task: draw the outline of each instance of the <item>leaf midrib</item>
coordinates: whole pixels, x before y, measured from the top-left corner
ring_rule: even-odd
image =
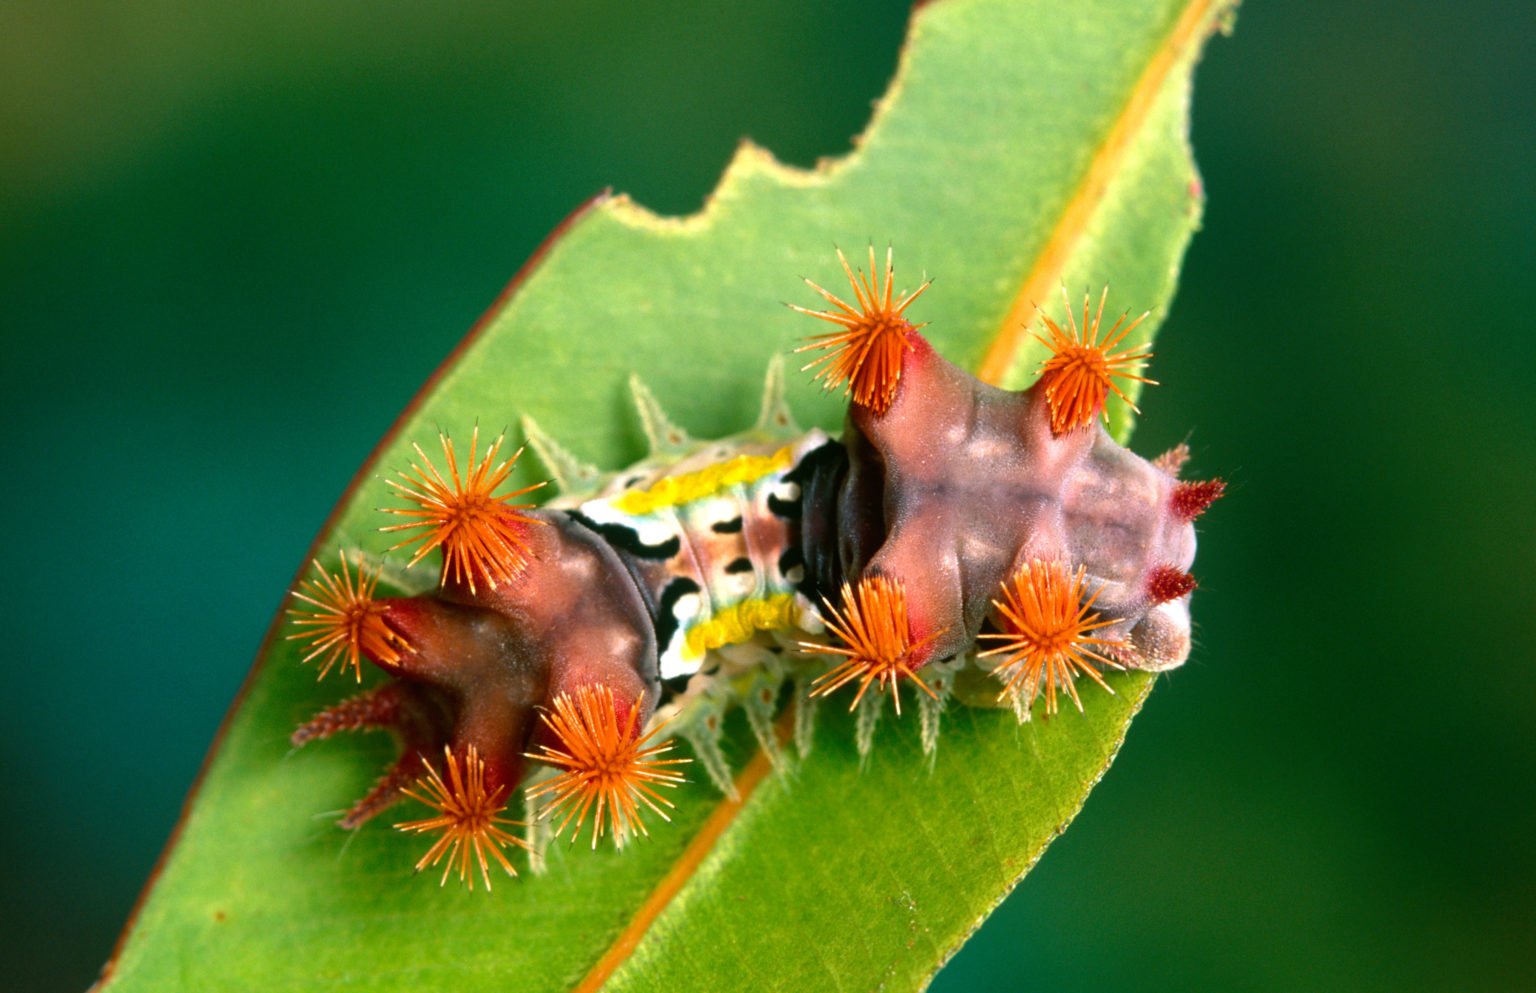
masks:
[[[1024,344],[1035,313],[1059,283],[1071,254],[1086,232],[1097,208],[1103,201],[1135,137],[1150,116],[1157,96],[1171,73],[1198,45],[1215,9],[1225,0],[1190,0],[1163,43],[1159,45],[1131,91],[1122,112],[1114,120],[1084,172],[1083,179],[1066,203],[1029,272],[1025,276],[976,373],[980,380],[1001,386]]]

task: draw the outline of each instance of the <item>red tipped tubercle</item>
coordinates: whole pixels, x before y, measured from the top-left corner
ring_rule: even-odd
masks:
[[[1173,514],[1185,521],[1193,521],[1206,511],[1211,505],[1224,494],[1226,482],[1218,478],[1209,480],[1180,482],[1174,486],[1170,499],[1170,508]]]
[[[1157,566],[1149,572],[1147,580],[1147,595],[1150,602],[1156,604],[1168,602],[1187,595],[1197,587],[1196,581],[1192,575],[1172,565]]]

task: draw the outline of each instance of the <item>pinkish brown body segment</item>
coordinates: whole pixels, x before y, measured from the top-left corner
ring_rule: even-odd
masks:
[[[366,727],[393,730],[402,747],[399,760],[341,822],[355,828],[425,781],[448,812],[515,792],[536,765],[530,796],[553,795],[578,832],[591,812],[618,844],[644,829],[641,813],[666,814],[659,788],[676,784],[684,758],[664,756],[652,717],[662,705],[718,783],[722,776],[687,725],[714,681],[766,674],[772,687],[801,671],[823,673],[814,694],[887,691],[899,702],[903,683],[933,698],[924,670],[939,660],[958,660],[998,675],[998,696],[1026,719],[1039,696],[1054,710],[1058,688],[1081,707],[1073,681],[1111,667],[1163,672],[1189,657],[1194,519],[1222,494],[1222,481],[1182,482],[1183,445],[1149,463],[1113,441],[1099,420],[1108,394],[1130,359],[1094,357],[1098,318],[1054,336],[1076,356],[1070,377],[1049,362],[1036,385],[1019,393],[986,385],[942,357],[901,313],[916,295],[892,296],[889,258],[881,287],[871,251],[870,276],[853,277],[858,306],[830,299],[839,352],[817,360],[852,397],[841,441],[793,427],[773,374],[757,427],[724,441],[694,442],[667,421],[644,389],[636,388],[653,455],[630,469],[605,475],[583,466],[530,425],[530,442],[561,483],[561,498],[534,510],[492,492],[511,464],[472,463],[462,479],[495,479],[481,491],[459,478],[434,490],[426,542],[461,548],[515,548],[517,565],[462,556],[431,593],[373,598],[333,582],[338,601],[302,615],[307,638],[361,653],[390,677],[388,682],[322,712],[294,733],[295,745]],[[445,750],[477,775],[474,799],[446,795],[458,777],[431,776]],[[500,846],[506,834],[457,824],[455,837]],[[453,486],[473,513],[458,514]],[[375,582],[358,570],[359,590]]]
[[[944,632],[925,647],[925,660],[947,658],[967,649],[980,634],[1001,582],[1032,560],[1058,561],[1086,566],[1100,613],[1120,620],[1098,635],[1123,641],[1117,660],[1128,667],[1158,671],[1181,665],[1189,653],[1190,622],[1187,597],[1161,601],[1149,580],[1162,567],[1187,571],[1193,563],[1196,542],[1191,522],[1174,512],[1172,497],[1180,485],[1173,477],[1115,443],[1098,422],[1058,436],[1052,432],[1048,405],[1039,386],[1018,393],[988,386],[942,358],[920,337],[909,354],[895,402],[884,418],[852,406],[845,435],[853,467],[838,510],[842,533],[850,537],[844,559],[857,575],[884,575],[900,580],[906,588],[914,630]]]

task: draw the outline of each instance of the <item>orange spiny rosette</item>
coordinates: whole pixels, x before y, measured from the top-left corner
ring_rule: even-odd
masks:
[[[671,820],[664,809],[674,805],[656,791],[656,787],[674,788],[687,780],[669,767],[693,761],[687,758],[658,758],[674,746],[671,741],[649,746],[664,724],[640,735],[637,724],[644,700],[636,700],[621,723],[612,689],[602,684],[586,684],[571,694],[560,694],[553,703],[553,713],[542,713],[541,720],[560,742],[559,748],[541,744],[539,753],[527,756],[560,768],[563,772],[527,790],[529,801],[548,796],[552,801],[541,817],[561,816],[555,833],[558,837],[574,820],[573,843],[590,815],[594,816],[591,839],[593,849],[606,830],[620,848],[632,833],[648,834],[641,816],[641,806],[648,807],[664,820]]]
[[[932,698],[934,693],[917,674],[914,658],[919,650],[943,632],[934,632],[918,641],[913,639],[909,622],[905,592],[900,582],[880,576],[862,578],[854,588],[844,583],[841,592],[841,608],[824,601],[824,619],[827,627],[844,643],[840,646],[830,646],[812,642],[799,642],[800,649],[808,653],[843,657],[842,663],[813,681],[812,696],[824,696],[857,679],[859,688],[849,709],[856,707],[870,686],[878,683],[881,690],[889,686],[896,710],[900,714],[899,681],[906,677]]]
[[[1090,632],[1117,623],[1114,619],[1101,620],[1098,613],[1089,613],[1098,591],[1083,599],[1085,568],[1081,565],[1073,575],[1062,562],[1034,560],[1002,584],[1003,600],[992,602],[1005,619],[1005,632],[979,635],[1000,642],[998,646],[980,653],[981,657],[1008,656],[993,672],[1006,681],[999,700],[1013,696],[1021,721],[1028,720],[1033,702],[1044,692],[1048,714],[1057,713],[1057,687],[1064,689],[1081,712],[1082,705],[1074,684],[1080,672],[1113,694],[1093,662],[1121,669],[1121,664],[1089,646],[1116,646],[1116,641],[1092,636]]]
[[[427,775],[417,781],[419,792],[406,788],[402,794],[437,810],[436,816],[396,824],[399,830],[418,833],[442,832],[415,867],[418,872],[441,861],[446,861],[439,886],[445,885],[449,874],[455,871],[467,888],[473,890],[476,865],[487,889],[491,888],[488,854],[508,875],[516,877],[517,873],[503,851],[506,846],[529,848],[526,842],[504,830],[500,825],[519,826],[520,822],[499,816],[505,811],[506,787],[486,790],[484,762],[475,746],[471,744],[466,750],[462,769],[451,747],[444,747],[445,778],[436,768],[428,767]]]
[[[869,247],[869,272],[854,273],[840,249],[837,255],[853,289],[858,307],[851,305],[808,279],[806,283],[837,309],[818,312],[790,304],[792,309],[839,325],[843,330],[816,336],[812,342],[795,350],[829,352],[802,368],[802,372],[821,365],[815,377],[830,390],[847,383],[846,394],[851,395],[854,402],[883,415],[893,402],[901,375],[903,351],[910,348],[906,335],[925,325],[914,325],[903,316],[905,309],[931,285],[930,280],[896,300],[893,293],[893,255],[888,247],[883,285],[877,276],[874,246]]]
[[[413,519],[408,523],[381,528],[385,532],[426,529],[393,546],[392,550],[421,540],[422,544],[408,564],[413,565],[436,547],[444,550],[440,583],[446,585],[449,578],[475,592],[477,575],[493,589],[500,583],[510,583],[525,569],[529,556],[525,529],[541,521],[518,512],[534,505],[510,502],[546,484],[540,483],[498,496],[495,492],[510,475],[522,449],[498,465],[493,463],[504,439],[500,435],[477,462],[478,426],[473,429],[467,474],[461,474],[453,444],[446,434],[439,434],[449,472],[446,479],[418,445],[412,445],[422,463],[411,465],[412,473],[398,473],[405,482],[385,481],[416,507],[385,508],[386,512]]]
[[[1151,358],[1151,352],[1129,347],[1117,353],[1111,350],[1150,314],[1144,313],[1126,325],[1124,313],[1106,333],[1103,342],[1098,340],[1108,289],[1106,285],[1101,295],[1097,312],[1090,318],[1090,297],[1085,293],[1080,327],[1073,316],[1071,304],[1063,290],[1068,326],[1065,330],[1048,316],[1041,316],[1050,337],[1034,336],[1050,348],[1053,354],[1041,364],[1038,375],[1050,408],[1052,431],[1058,435],[1091,424],[1095,417],[1104,413],[1107,396],[1111,390],[1135,411],[1140,412],[1114,381],[1116,377],[1156,385],[1130,368]]]
[[[329,573],[316,559],[313,564],[319,575],[318,579],[305,579],[292,596],[318,609],[291,609],[294,626],[305,629],[289,635],[287,640],[309,640],[311,649],[304,657],[305,663],[322,656],[319,678],[324,678],[338,662],[352,669],[357,680],[361,681],[361,658],[363,654],[385,665],[393,665],[400,660],[399,650],[410,648],[403,636],[391,628],[385,616],[385,607],[374,600],[373,593],[379,577],[357,565],[355,579],[349,569],[346,554],[342,552],[340,574]]]

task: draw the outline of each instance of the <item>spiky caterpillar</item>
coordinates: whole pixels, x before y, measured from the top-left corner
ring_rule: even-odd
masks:
[[[1113,442],[1099,422],[1116,377],[1131,378],[1150,354],[1118,346],[1139,321],[1118,321],[1100,337],[1104,300],[1064,328],[1046,318],[1048,358],[1034,387],[1019,393],[987,386],[938,356],[904,312],[926,287],[896,299],[888,253],[881,281],[871,249],[869,274],[845,268],[856,296],[851,304],[812,284],[832,309],[806,312],[838,326],[800,350],[825,352],[808,366],[830,388],[843,387],[851,400],[842,440],[797,429],[782,402],[779,366],[771,368],[762,414],[753,430],[721,441],[695,442],[668,420],[642,385],[634,389],[653,454],[643,462],[609,476],[579,462],[527,421],[524,430],[562,492],[542,508],[514,502],[533,488],[498,494],[518,455],[498,462],[500,439],[481,453],[476,432],[465,464],[443,436],[444,472],[425,453],[392,485],[409,506],[394,508],[416,560],[441,550],[439,590],[411,597],[376,597],[377,573],[347,559],[300,586],[296,622],[323,674],[340,665],[359,674],[364,657],[394,677],[386,684],[326,710],[294,732],[295,745],[343,730],[389,728],[401,742],[401,758],[340,823],[354,828],[406,795],[435,811],[400,828],[438,835],[417,868],[444,862],[470,885],[494,863],[513,873],[504,848],[524,845],[504,812],[530,761],[553,772],[530,784],[527,801],[557,826],[622,841],[644,829],[643,807],[665,817],[663,788],[681,782],[683,763],[659,733],[669,716],[715,783],[730,791],[730,775],[716,743],[720,707],[740,699],[765,749],[779,747],[769,725],[783,679],[796,677],[802,750],[808,746],[810,699],[848,689],[855,707],[889,694],[900,712],[902,683],[910,684],[922,711],[925,748],[935,743],[937,704],[966,672],[990,671],[997,680],[972,702],[1011,704],[1022,722],[1040,697],[1053,713],[1063,692],[1081,709],[1077,678],[1103,683],[1103,668],[1170,669],[1188,657],[1195,518],[1222,494],[1221,481],[1179,482],[1183,446],[1148,463]]]

